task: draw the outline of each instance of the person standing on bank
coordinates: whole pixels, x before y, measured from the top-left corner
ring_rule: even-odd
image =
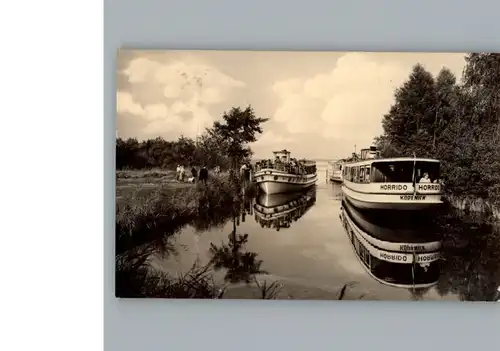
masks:
[[[193,184],[196,180],[198,175],[198,173],[194,165],[193,165],[191,169],[192,179],[193,177]]]
[[[181,168],[179,164],[176,169],[176,180],[179,181],[180,181],[180,178]]]
[[[206,184],[208,179],[208,171],[206,167],[207,166],[203,166],[199,172],[199,181],[203,183],[204,184]]]

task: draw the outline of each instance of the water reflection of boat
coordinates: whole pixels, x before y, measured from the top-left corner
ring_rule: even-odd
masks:
[[[331,197],[336,200],[342,200],[343,196],[342,188],[340,184],[338,183],[333,183],[331,184],[331,188],[332,194],[331,192]]]
[[[255,219],[262,227],[273,228],[277,230],[290,227],[291,223],[298,220],[300,218],[313,206],[316,200],[316,189],[314,188],[306,192],[286,194],[275,194],[271,195],[265,194],[261,194],[256,200],[254,207],[254,214]]]
[[[343,202],[340,213],[341,221],[351,243],[355,253],[364,268],[373,278],[381,283],[395,287],[410,288],[423,288],[435,285],[438,281],[440,272],[439,263],[441,242],[437,241],[424,242],[420,240],[410,240],[410,237],[406,237],[407,242],[386,241],[395,233],[387,234],[382,234],[383,228],[374,223],[369,223],[370,217],[364,217],[364,225],[362,229],[350,215],[352,207]],[[367,231],[367,227],[376,231],[377,238]],[[358,211],[358,217],[362,217]],[[419,236],[412,236],[418,239]]]
[[[408,211],[364,211],[356,208],[350,203],[348,199],[344,199],[342,204],[344,211],[346,211],[350,219],[360,230],[360,234],[371,244],[379,248],[394,251],[408,252],[431,251],[440,250],[442,242],[439,235],[439,231],[432,218],[425,213],[408,213]]]

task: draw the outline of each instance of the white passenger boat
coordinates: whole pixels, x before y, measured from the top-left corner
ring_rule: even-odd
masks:
[[[291,223],[296,221],[304,215],[314,204],[316,200],[316,193],[315,189],[310,189],[309,191],[303,192],[284,194],[276,194],[272,195],[262,194],[257,197],[254,207],[254,213],[256,222],[259,223],[262,228],[273,228],[279,231],[282,228],[286,228],[290,227]]]
[[[309,160],[298,160],[290,158],[290,152],[286,150],[282,150],[273,152],[275,160],[265,160],[257,162],[255,166],[255,171],[253,178],[261,190],[267,194],[275,194],[301,191],[315,185],[317,179],[316,162]]]
[[[419,289],[420,288],[427,288],[436,284],[440,276],[439,261],[441,255],[440,251],[434,242],[427,243],[427,244],[419,242],[419,246],[425,248],[415,251],[410,247],[415,243],[396,243],[390,242],[384,243],[383,240],[375,239],[367,232],[361,229],[353,220],[349,215],[344,206],[342,206],[339,217],[346,232],[355,254],[364,268],[370,276],[380,283],[394,287]]]
[[[335,161],[330,161],[329,164],[329,177],[330,181],[338,183],[342,183],[342,168],[345,162],[345,160],[339,160]]]
[[[419,210],[427,209],[443,204],[443,195],[442,186],[439,179],[440,161],[433,159],[410,157],[388,158],[379,158],[377,149],[373,147],[361,151],[361,159],[345,164],[343,168],[343,182],[342,189],[344,194],[354,206],[364,209]]]

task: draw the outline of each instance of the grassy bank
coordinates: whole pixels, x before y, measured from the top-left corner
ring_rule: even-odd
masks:
[[[120,194],[121,198],[116,205],[116,243],[117,253],[121,253],[146,243],[155,241],[163,237],[168,237],[174,234],[186,224],[192,223],[201,229],[206,226],[216,225],[229,218],[235,214],[233,210],[241,205],[242,198],[239,186],[229,181],[227,177],[212,178],[207,184],[188,184],[184,187],[175,186],[159,183],[145,190],[140,187],[136,187]],[[242,190],[245,196],[251,197],[255,195],[256,189],[253,183]]]
[[[167,255],[175,254],[172,242],[183,227],[189,224],[200,230],[224,224],[237,215],[244,199],[255,196],[256,189],[253,183],[241,188],[238,182],[231,182],[227,176],[211,178],[207,184],[191,184],[181,187],[159,181],[165,176],[158,173],[147,173],[143,171],[135,173],[136,177],[151,178],[151,174],[160,175],[152,188],[133,187],[121,193],[116,205],[116,227],[115,231],[116,265],[116,295],[123,297],[209,298],[221,298],[225,287],[216,284],[212,279],[213,265],[203,266],[194,265],[190,270],[182,275],[174,276],[154,270],[150,267],[148,260],[152,253]]]
[[[135,169],[127,170],[116,170],[116,177],[119,179],[138,179],[151,178],[155,179],[162,178],[170,180],[175,181],[175,170],[171,169],[167,169],[155,168],[157,169],[134,170]]]

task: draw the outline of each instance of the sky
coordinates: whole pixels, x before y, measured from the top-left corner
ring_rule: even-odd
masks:
[[[173,141],[182,135],[194,138],[231,108],[252,106],[257,116],[270,118],[263,126],[263,132],[251,146],[255,158],[270,158],[275,150],[288,149],[296,158],[336,159],[349,156],[354,150],[371,146],[374,138],[382,133],[381,120],[394,101],[394,92],[408,77],[413,66],[419,62],[435,76],[444,66],[448,68],[460,79],[465,62],[463,53],[375,53],[353,52],[281,52],[259,51],[173,51],[119,50],[117,60],[117,118],[116,123],[117,135],[122,138],[134,137],[140,140],[159,137]]]

